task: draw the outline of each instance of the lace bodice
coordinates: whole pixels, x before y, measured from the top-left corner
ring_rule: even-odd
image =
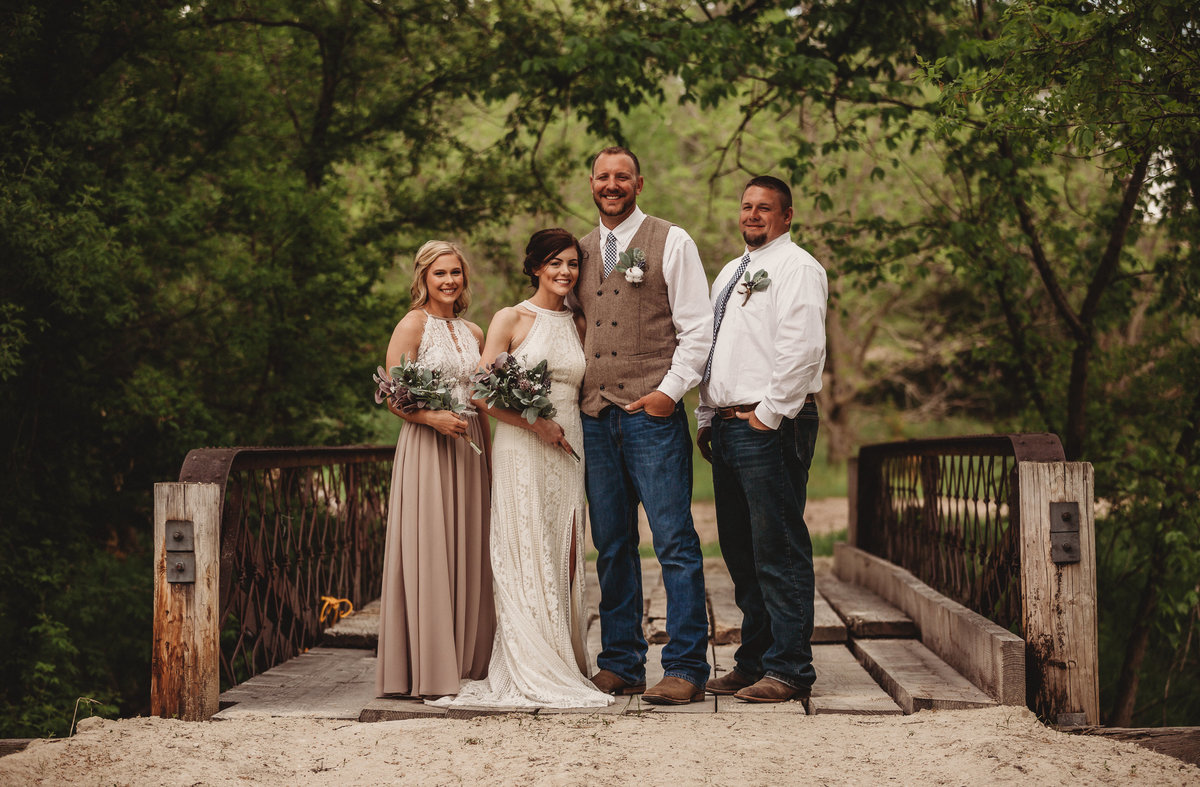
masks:
[[[463,318],[444,318],[428,315],[417,353],[417,360],[423,365],[439,370],[453,386],[455,397],[464,404],[470,404],[471,378],[479,366],[480,354],[478,343]]]
[[[551,380],[550,399],[559,413],[570,412],[576,409],[579,389],[584,373],[586,362],[580,346],[572,312],[547,310],[525,301],[520,306],[536,314],[534,323],[526,337],[513,353],[527,369],[544,360],[548,360]]]

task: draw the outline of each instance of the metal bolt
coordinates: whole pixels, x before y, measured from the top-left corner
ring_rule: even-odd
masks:
[[[175,567],[176,571],[182,572],[184,569],[184,564],[181,562],[176,562]]]
[[[183,539],[183,535],[181,531],[177,530],[174,531],[172,536],[175,541],[180,541]]]

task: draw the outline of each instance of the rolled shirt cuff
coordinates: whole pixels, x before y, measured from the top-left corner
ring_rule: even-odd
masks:
[[[678,403],[688,389],[677,376],[668,373],[656,389],[670,397],[674,402]]]
[[[782,414],[776,413],[771,411],[765,406],[766,402],[760,402],[755,409],[754,413],[758,420],[771,429],[774,430],[778,429],[783,418]]]

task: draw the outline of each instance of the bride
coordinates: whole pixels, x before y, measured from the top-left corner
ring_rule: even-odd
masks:
[[[583,447],[577,397],[585,366],[581,338],[585,325],[563,303],[577,280],[581,251],[578,241],[566,230],[554,228],[536,232],[527,245],[524,270],[536,292],[526,301],[498,311],[489,328],[481,362],[490,365],[502,351],[513,355],[527,369],[546,359],[552,380],[550,398],[558,412],[554,420],[539,418],[531,425],[519,413],[474,400],[475,406],[498,420],[492,450],[493,479],[491,525],[491,552],[497,625],[487,678],[465,684],[456,698],[446,698],[433,704],[454,706],[579,708],[607,706],[614,698],[597,690],[587,678],[582,549],[585,505],[583,466],[569,452]]]

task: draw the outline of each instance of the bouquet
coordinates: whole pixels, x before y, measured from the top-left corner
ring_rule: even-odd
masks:
[[[474,384],[473,397],[485,400],[489,407],[498,406],[518,412],[532,425],[540,417],[548,419],[553,418],[558,412],[547,396],[551,390],[551,382],[546,359],[527,369],[512,355],[502,352],[496,357],[495,361],[473,377]],[[581,457],[572,449],[569,454],[578,462]]]
[[[412,413],[419,409],[448,410],[458,415],[472,416],[476,411],[468,405],[457,400],[450,385],[440,371],[426,367],[416,362],[409,362],[402,355],[399,365],[391,367],[389,373],[379,366],[373,378],[377,385],[375,400],[377,404],[387,401],[403,413]],[[483,451],[468,435],[462,434],[463,438],[478,455]]]

